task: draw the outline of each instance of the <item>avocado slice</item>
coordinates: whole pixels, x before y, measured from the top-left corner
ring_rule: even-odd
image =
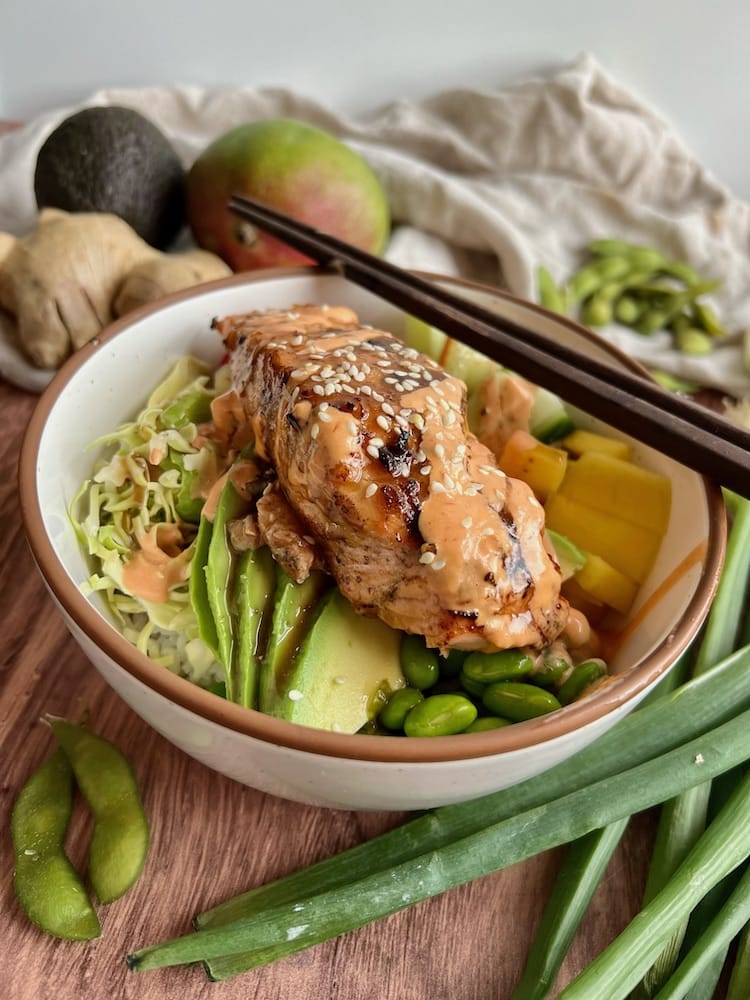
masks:
[[[273,611],[276,582],[276,567],[270,551],[266,546],[244,552],[238,557],[235,576],[234,605],[236,640],[233,650],[230,687],[235,701],[245,707],[257,709],[260,668],[267,645]]]
[[[190,602],[197,620],[199,635],[218,661],[219,657],[219,647],[217,629],[209,603],[205,569],[207,561],[213,529],[213,522],[201,515],[190,568],[189,591]]]
[[[366,618],[358,614],[338,590],[334,589],[325,596],[295,658],[274,714],[291,722],[316,728],[354,733],[373,718],[392,691],[406,685],[400,664],[401,633],[375,618]]]
[[[225,669],[227,685],[227,698],[234,701],[234,694],[231,683],[231,668],[233,641],[233,625],[231,609],[231,598],[236,560],[228,537],[228,522],[240,516],[247,507],[247,501],[236,491],[229,476],[224,485],[215,511],[205,568],[207,598],[216,629],[219,659]]]
[[[554,549],[556,558],[560,568],[563,582],[574,576],[586,564],[586,554],[567,537],[555,531],[547,529],[547,534]]]
[[[286,679],[306,631],[311,617],[327,584],[326,574],[314,570],[303,583],[297,583],[279,566],[274,600],[273,618],[264,661],[261,668],[258,699],[259,711],[276,716],[286,688]]]

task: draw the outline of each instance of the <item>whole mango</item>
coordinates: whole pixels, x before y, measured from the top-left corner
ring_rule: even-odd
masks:
[[[227,204],[231,194],[247,195],[328,234],[333,235],[375,255],[383,251],[390,231],[390,211],[385,193],[374,171],[354,150],[326,132],[295,119],[263,119],[235,127],[217,138],[199,155],[188,172],[186,184],[188,222],[198,245],[221,256],[234,271],[312,263],[308,258],[229,212]]]

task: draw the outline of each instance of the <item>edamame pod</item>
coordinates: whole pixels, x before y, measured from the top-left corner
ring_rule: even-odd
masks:
[[[547,309],[563,314],[567,313],[567,302],[565,293],[562,289],[558,287],[549,271],[544,267],[540,266],[537,270],[537,280],[539,299],[540,303]]]
[[[99,902],[108,903],[122,896],[135,882],[144,865],[149,843],[149,830],[137,783],[130,765],[120,750],[107,740],[95,734],[82,725],[53,718],[48,721],[72,768],[77,783],[92,813],[94,826],[89,852],[89,879]]]
[[[59,748],[26,782],[14,805],[11,817],[11,830],[14,853],[14,888],[20,904],[32,922],[51,935],[72,940],[89,940],[100,936],[100,923],[85,888],[75,869],[64,852],[64,842],[73,804],[73,776],[71,766],[64,751]]]
[[[557,695],[559,702],[563,705],[568,705],[578,698],[591,684],[607,675],[607,667],[603,660],[596,658],[592,658],[576,665],[558,691]]]
[[[714,346],[713,338],[705,331],[692,326],[688,326],[674,331],[674,336],[675,344],[682,353],[694,356],[704,356],[713,352]]]
[[[622,278],[634,268],[626,258],[608,257],[600,260],[596,260],[578,270],[568,282],[567,289],[568,298],[573,302],[579,302],[586,299],[604,286]]]
[[[490,653],[475,652],[469,655],[466,660],[463,667],[463,676],[471,681],[484,685],[490,684],[497,681],[515,679],[528,675],[532,671],[534,663],[531,657],[520,649],[509,649]]]
[[[487,687],[484,693],[483,702],[486,708],[492,713],[515,722],[524,721],[545,715],[560,708],[562,703],[550,692],[533,684],[511,681],[501,681]]]
[[[431,696],[418,703],[407,715],[404,721],[404,731],[408,737],[430,737],[460,734],[477,718],[477,708],[468,698],[459,694],[441,694]]]
[[[713,337],[720,337],[726,335],[726,331],[721,324],[715,311],[707,305],[698,301],[694,301],[691,307],[692,317],[695,324]]]

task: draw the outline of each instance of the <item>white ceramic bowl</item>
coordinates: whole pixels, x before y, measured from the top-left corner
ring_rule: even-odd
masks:
[[[618,679],[587,699],[544,718],[485,733],[425,739],[341,735],[294,725],[233,705],[152,663],[119,635],[96,596],[85,598],[78,587],[90,574],[66,514],[70,501],[90,472],[94,455],[87,448],[94,439],[135,414],[152,388],[180,355],[191,353],[218,363],[223,348],[210,326],[213,316],[309,302],[350,305],[363,321],[399,334],[404,318],[402,311],[337,276],[305,268],[240,275],[173,296],[158,308],[146,308],[117,323],[70,359],[42,396],[27,431],[20,463],[20,490],[24,522],[35,560],[74,637],[100,673],[135,711],[166,738],[204,764],[247,785],[290,799],[337,808],[411,810],[468,799],[512,784],[547,769],[587,744],[635,707],[689,644],[707,613],[723,560],[727,530],[719,491],[700,476],[633,441],[635,460],[672,477],[673,510],[660,555],[633,611],[631,624],[610,667]],[[440,279],[512,319],[600,357],[636,367],[580,326],[505,294],[463,282]]]

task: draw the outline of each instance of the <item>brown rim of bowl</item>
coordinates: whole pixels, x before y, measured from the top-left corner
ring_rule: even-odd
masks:
[[[695,636],[709,608],[719,580],[726,544],[726,521],[720,488],[704,478],[709,524],[706,557],[699,583],[670,641],[643,659],[635,668],[584,701],[538,719],[487,732],[416,740],[400,737],[339,734],[286,722],[231,703],[156,665],[123,638],[72,583],[57,558],[45,530],[36,489],[36,456],[48,413],[72,377],[103,344],[110,341],[131,324],[161,308],[227,286],[333,272],[317,268],[294,267],[243,273],[175,293],[155,304],[144,306],[115,322],[69,358],[41,396],[25,433],[19,460],[19,488],[22,517],[29,544],[38,567],[59,605],[87,636],[128,673],[154,691],[191,712],[218,725],[265,742],[325,756],[395,763],[434,762],[485,757],[525,748],[567,735],[601,718],[627,702],[660,677]],[[426,278],[502,298],[549,317],[604,348],[630,370],[643,374],[645,369],[581,325],[513,295],[478,282],[426,272],[416,272]]]

